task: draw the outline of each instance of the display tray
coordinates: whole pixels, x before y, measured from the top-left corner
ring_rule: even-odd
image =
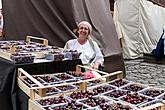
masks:
[[[115,86],[119,88],[124,86],[132,82],[125,79],[116,79],[114,80],[109,82],[109,84]]]
[[[106,83],[101,83],[103,84],[98,84],[95,86],[88,87],[88,90],[91,91],[96,95],[104,94],[105,93],[113,90],[117,88],[116,87],[112,85],[110,85]]]
[[[165,90],[159,88],[149,87],[141,91],[140,92],[140,93],[146,96],[154,98],[157,98],[162,95],[165,94]]]
[[[118,99],[123,96],[128,94],[129,92],[130,94],[130,91],[118,89],[114,89],[116,90],[109,91],[105,93],[103,93],[103,95],[109,98],[114,99]]]
[[[108,99],[100,96],[92,96],[94,97],[89,97],[84,99],[80,99],[76,101],[80,103],[81,103],[89,108],[93,107],[96,108],[100,108],[100,110],[102,106],[103,108],[103,104],[105,104],[111,101],[111,100]],[[106,106],[105,105],[105,107],[106,107]],[[108,107],[107,108],[108,110]]]
[[[121,88],[121,89],[126,90],[128,90],[134,92],[139,92],[143,90],[149,86],[138,83],[133,82],[131,83],[130,83],[122,87]]]
[[[34,59],[42,59],[46,57],[47,53],[49,53],[51,51],[55,51],[55,52],[60,50],[60,48],[53,46],[48,46],[48,41],[47,39],[30,36],[27,36],[25,41],[21,40],[16,41],[14,40],[4,41],[0,41],[0,57],[1,57],[8,60],[13,62],[14,63],[24,64],[25,63],[33,63],[34,61]],[[14,54],[32,54],[33,56],[34,57],[29,57],[21,55],[20,57],[20,55],[14,56]],[[38,42],[39,40],[39,44]]]

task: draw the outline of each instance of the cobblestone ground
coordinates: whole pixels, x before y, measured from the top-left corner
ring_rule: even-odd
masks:
[[[125,60],[126,77],[126,79],[131,81],[138,82],[144,84],[148,84],[146,85],[153,86],[159,88],[164,88],[165,90],[165,65],[163,65],[151,63],[144,62],[143,59],[138,59],[134,60]]]

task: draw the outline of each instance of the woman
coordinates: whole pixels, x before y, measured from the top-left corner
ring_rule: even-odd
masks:
[[[90,35],[91,35],[92,30],[92,26],[86,21],[83,21],[78,24],[78,29],[77,31],[78,35],[77,39],[73,39],[68,41],[65,45],[64,49],[76,50],[81,53],[80,58],[81,59],[83,64],[88,65],[89,65],[95,69],[99,69],[99,66],[103,64],[104,60],[103,56],[98,45],[95,41],[93,41]]]

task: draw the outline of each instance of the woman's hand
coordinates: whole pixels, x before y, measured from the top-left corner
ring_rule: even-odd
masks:
[[[96,62],[93,67],[93,69],[99,69],[100,63]]]

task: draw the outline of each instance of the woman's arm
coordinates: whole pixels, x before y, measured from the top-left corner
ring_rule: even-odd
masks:
[[[93,68],[98,69],[99,69],[100,64],[101,65],[103,65],[104,61],[104,58],[102,53],[97,43],[93,41],[95,48],[96,56],[93,63],[94,63]]]
[[[67,41],[64,47],[64,51],[65,50],[69,49],[69,45]]]

